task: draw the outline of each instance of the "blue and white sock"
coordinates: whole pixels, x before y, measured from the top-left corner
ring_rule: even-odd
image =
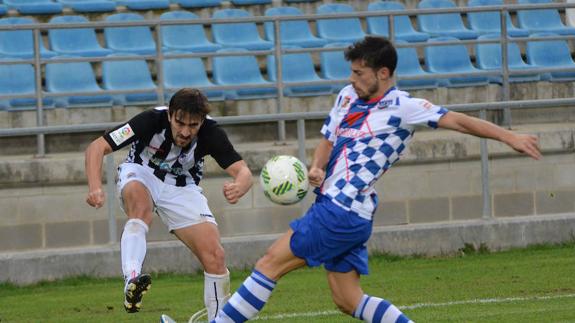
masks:
[[[277,282],[270,279],[255,269],[251,275],[247,278],[239,289],[235,292],[215,318],[211,323],[235,323],[244,322],[256,316],[264,306],[268,300]]]
[[[358,306],[355,310],[353,314],[354,317],[366,322],[381,323],[414,323],[410,319],[401,312],[397,307],[385,300],[380,298],[374,297],[364,294]]]

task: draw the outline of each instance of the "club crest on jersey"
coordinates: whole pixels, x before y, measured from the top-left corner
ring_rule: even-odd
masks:
[[[111,132],[109,135],[116,145],[119,145],[127,140],[133,136],[134,136],[134,133],[129,124],[125,124],[125,125]]]
[[[341,108],[345,109],[349,108],[350,100],[351,102],[351,97],[349,96],[345,96],[340,106]]]
[[[430,102],[426,100],[421,100],[419,104],[425,109],[428,110],[432,108],[433,106],[434,105]]]

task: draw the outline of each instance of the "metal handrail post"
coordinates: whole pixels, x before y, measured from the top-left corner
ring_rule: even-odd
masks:
[[[116,201],[115,194],[115,165],[114,158],[112,153],[106,155],[106,187],[107,205],[108,221],[109,243],[114,245],[117,241],[117,226],[115,212],[115,205]]]
[[[488,157],[487,139],[481,137],[480,142],[481,170],[482,197],[482,218],[485,220],[490,220],[492,217],[491,196],[490,191],[489,170]],[[486,119],[486,110],[481,108],[479,115],[480,118],[484,120]]]
[[[307,164],[307,160],[305,142],[305,119],[298,119],[297,122],[297,130],[298,152],[298,157],[306,166]]]
[[[395,36],[395,31],[394,24],[395,16],[393,15],[389,15],[388,18],[389,27],[388,25],[389,35],[389,39],[392,43],[395,42],[396,37]]]
[[[164,85],[164,81],[163,68],[164,60],[162,48],[163,46],[162,41],[163,43],[163,38],[161,30],[162,27],[159,23],[155,25],[156,31],[156,59],[154,60],[156,68],[156,72],[157,86],[156,92],[158,97],[158,102],[160,106],[164,106],[165,102],[164,91],[165,93]]]
[[[276,57],[275,64],[277,80],[276,81],[277,93],[278,95],[277,100],[276,113],[283,113],[284,109],[283,108],[285,104],[285,100],[283,92],[283,81],[282,58],[281,48],[280,31],[280,21],[276,19],[274,21],[274,34],[275,56]],[[278,123],[278,140],[281,142],[285,141],[286,137],[285,121],[281,120]],[[268,68],[274,68],[272,67],[268,66]]]
[[[34,54],[34,61],[35,83],[35,91],[37,107],[36,110],[36,124],[40,127],[44,125],[43,103],[42,88],[42,79],[40,57],[40,33],[39,29],[34,29],[33,32]],[[36,157],[40,158],[45,157],[45,134],[37,134],[37,152]]]
[[[508,43],[508,33],[506,21],[506,15],[507,11],[503,9],[500,12],[501,36],[502,72],[502,97],[503,101],[509,101],[510,97],[509,72],[509,68],[508,61],[509,63],[508,50],[509,46]],[[509,128],[511,128],[511,111],[509,107],[505,107],[503,110],[503,124]]]

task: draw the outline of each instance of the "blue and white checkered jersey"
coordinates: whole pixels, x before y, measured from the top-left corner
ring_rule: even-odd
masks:
[[[426,125],[436,129],[438,121],[448,110],[423,99],[411,98],[407,92],[401,91],[393,87],[386,92],[383,97],[371,100],[367,102],[359,98],[352,86],[348,85],[340,91],[335,103],[321,130],[325,138],[334,144],[326,169],[325,180],[315,192],[327,197],[342,208],[352,211],[364,218],[371,219],[378,203],[377,194],[374,188],[374,182],[396,162],[412,137],[416,125]]]

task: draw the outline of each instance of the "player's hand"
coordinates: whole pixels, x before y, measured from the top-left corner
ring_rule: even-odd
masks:
[[[243,194],[243,193],[240,188],[236,183],[232,182],[225,182],[223,188],[223,192],[224,196],[230,204],[233,204],[237,203]]]
[[[90,206],[97,208],[99,208],[103,206],[105,199],[105,195],[102,189],[95,189],[97,190],[90,191],[88,194],[86,201]]]
[[[325,171],[323,169],[315,167],[311,167],[308,173],[308,177],[309,181],[310,184],[315,187],[319,187],[322,183],[324,179],[325,175]]]
[[[523,134],[514,134],[514,136],[509,140],[508,145],[512,147],[515,150],[519,152],[524,153],[537,160],[541,158],[541,154],[537,137],[533,135]]]

